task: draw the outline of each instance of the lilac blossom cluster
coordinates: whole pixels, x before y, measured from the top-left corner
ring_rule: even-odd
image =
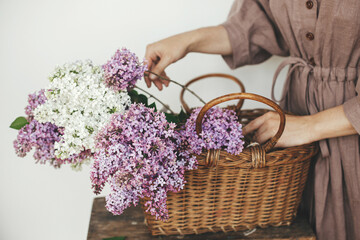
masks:
[[[143,62],[139,62],[138,57],[127,49],[123,47],[121,50],[117,50],[114,55],[107,63],[102,66],[104,73],[105,84],[109,87],[117,91],[121,90],[125,91],[134,87],[136,83],[136,81],[142,78],[144,73],[147,69],[147,65]]]
[[[29,94],[28,101],[29,105],[25,107],[25,113],[26,113],[28,117],[28,121],[30,121],[32,120],[34,116],[33,111],[40,105],[45,103],[47,99],[45,95],[45,90],[43,89],[41,89],[38,93],[36,92],[32,94]]]
[[[106,198],[106,206],[108,210],[114,214],[120,214],[128,207],[132,204],[136,206],[140,199],[145,197],[147,210],[158,219],[166,220],[168,217],[168,211],[166,206],[167,192],[171,191],[176,192],[182,189],[185,183],[184,176],[185,170],[191,170],[197,168],[197,162],[195,157],[190,154],[187,147],[185,139],[175,129],[175,124],[167,122],[163,113],[155,112],[153,108],[148,108],[141,104],[133,104],[124,114],[114,114],[109,124],[103,128],[97,137],[97,151],[94,155],[95,160],[91,172],[91,179],[95,193],[99,194],[106,182],[110,182],[111,192]]]
[[[104,84],[104,73],[100,66],[94,64],[89,60],[85,61],[78,61],[58,66],[50,77],[50,83],[46,89],[45,94],[47,98],[45,103],[36,107],[34,111],[34,118],[41,123],[50,122],[64,129],[61,141],[55,143],[55,155],[63,159],[68,158],[75,154],[79,154],[85,149],[89,149],[95,153],[95,137],[100,129],[109,121],[112,114],[122,112],[130,105],[130,98],[127,92],[117,91],[112,91]]]
[[[202,124],[202,131],[199,137],[196,131],[196,119],[201,109],[201,108],[195,109],[185,124],[185,129],[182,133],[187,140],[191,151],[196,154],[201,154],[203,149],[223,149],[232,154],[236,155],[240,153],[243,149],[244,142],[242,132],[242,125],[238,121],[237,117],[234,111],[227,109],[223,109],[216,107],[209,110],[204,116]]]
[[[39,163],[44,164],[47,162],[56,168],[60,167],[63,163],[71,163],[80,162],[85,159],[88,158],[91,153],[88,151],[83,151],[79,154],[73,155],[65,159],[56,158],[54,147],[55,142],[61,141],[63,128],[58,128],[56,125],[49,122],[41,123],[34,119],[33,110],[38,106],[45,103],[47,98],[44,94],[44,90],[41,90],[37,93],[30,94],[28,99],[29,105],[25,109],[29,123],[19,130],[17,138],[14,142],[14,146],[17,156],[23,157],[34,148],[35,150],[33,157]]]

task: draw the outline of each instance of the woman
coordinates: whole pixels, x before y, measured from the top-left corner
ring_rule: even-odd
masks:
[[[303,200],[310,214],[310,220],[316,230],[318,239],[360,239],[360,161],[359,144],[360,122],[360,84],[358,80],[360,73],[360,0],[310,0],[306,1],[294,0],[246,0],[234,2],[227,21],[219,26],[203,28],[173,36],[147,46],[146,57],[151,71],[166,76],[164,69],[169,65],[184,57],[189,52],[220,54],[231,68],[236,68],[244,65],[261,63],[272,55],[289,56],[280,66],[277,73],[286,65],[291,65],[280,104],[286,110],[300,116],[286,116],[286,129],[276,146],[287,147],[318,141],[321,152],[314,162],[314,174],[310,176],[309,183]],[[271,138],[279,125],[279,117],[274,113],[269,113],[254,120],[243,129],[245,133],[256,131],[256,140],[261,143]],[[153,83],[160,89],[169,83],[151,74],[146,80],[148,87]],[[274,84],[278,74],[274,78]]]

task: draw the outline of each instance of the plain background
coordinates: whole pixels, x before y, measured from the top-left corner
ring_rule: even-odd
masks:
[[[50,1],[40,0],[0,0],[0,101],[1,107],[0,130],[0,239],[50,239],[73,240],[86,239],[92,203],[94,196],[90,187],[89,166],[85,166],[81,172],[76,172],[65,166],[57,170],[47,165],[35,164],[31,154],[22,159],[16,156],[13,147],[13,141],[16,137],[17,131],[9,128],[10,123],[18,116],[23,116],[28,94],[46,87],[48,83],[48,76],[56,66],[77,60],[91,59],[96,64],[104,64],[118,48],[127,47],[142,59],[144,57],[146,45],[171,35],[201,27],[221,24],[226,18],[233,1],[205,0],[178,0],[174,1],[158,0],[151,1],[143,0],[124,1],[120,0],[54,0]],[[173,79],[183,83],[202,74],[216,72],[232,74],[241,79],[248,91],[270,97],[271,78],[282,58],[274,57],[260,65],[243,67],[236,70],[230,70],[220,56],[191,53],[184,59],[168,68],[167,73]],[[231,81],[213,80],[193,85],[193,89],[206,100],[228,93],[239,91]],[[148,89],[176,110],[180,110],[179,93],[180,89],[176,86],[171,86],[161,92],[154,88]],[[199,102],[190,95],[185,95],[190,106],[200,106]],[[246,108],[265,107],[254,103],[246,103]],[[280,80],[275,92],[279,95],[282,84]],[[138,85],[145,88],[145,84],[141,81]]]

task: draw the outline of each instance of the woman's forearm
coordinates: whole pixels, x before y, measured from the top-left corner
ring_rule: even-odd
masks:
[[[356,130],[354,128],[347,118],[345,114],[343,109],[343,105],[339,105],[341,106],[334,107],[315,114],[311,116],[312,126],[312,130],[314,134],[311,136],[314,138],[313,141],[316,141],[324,139],[344,136],[348,135],[357,134]]]
[[[228,55],[232,54],[232,50],[228,35],[226,30],[223,26],[219,25],[219,26],[208,27],[197,29],[183,34],[189,34],[190,43],[188,47],[188,52],[195,52],[215,54]]]

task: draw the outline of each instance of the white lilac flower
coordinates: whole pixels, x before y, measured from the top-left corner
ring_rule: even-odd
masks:
[[[50,122],[59,127],[64,127],[64,134],[61,141],[55,143],[55,155],[60,158],[66,158],[73,154],[79,153],[85,149],[90,149],[93,153],[95,150],[95,145],[94,138],[102,127],[110,120],[110,116],[114,113],[123,113],[126,108],[130,105],[130,98],[126,92],[111,90],[104,83],[104,73],[100,66],[96,66],[89,60],[84,62],[79,61],[56,68],[54,72],[50,77],[51,84],[44,90],[48,101],[34,109],[34,116],[36,120],[43,123]]]

